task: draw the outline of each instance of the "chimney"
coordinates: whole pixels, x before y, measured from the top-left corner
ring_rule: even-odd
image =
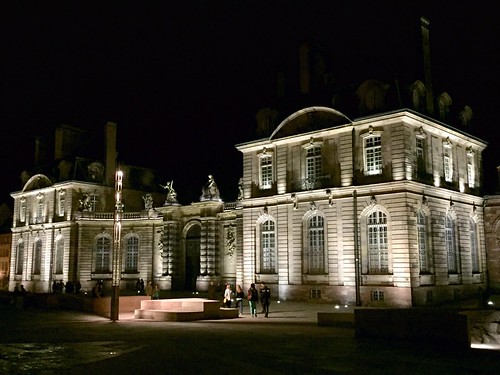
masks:
[[[105,179],[106,185],[110,186],[114,186],[115,182],[115,176],[117,157],[116,144],[117,124],[112,122],[108,122],[105,126],[105,132],[104,136],[105,144]]]
[[[430,49],[429,26],[430,22],[425,17],[421,17],[421,29],[423,48],[424,70],[425,79],[426,95],[426,108],[427,114],[432,115],[434,114],[434,103],[432,85],[431,68],[430,53]]]

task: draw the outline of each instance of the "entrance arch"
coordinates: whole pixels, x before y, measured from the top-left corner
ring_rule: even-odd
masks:
[[[186,244],[185,259],[185,272],[184,289],[186,290],[195,291],[197,278],[200,274],[200,249],[201,227],[198,222],[191,226],[186,233],[185,246]]]

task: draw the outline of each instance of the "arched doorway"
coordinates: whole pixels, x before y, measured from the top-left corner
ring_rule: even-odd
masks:
[[[186,235],[186,246],[185,271],[185,275],[184,290],[196,291],[196,283],[197,277],[200,273],[200,245],[201,229],[200,225],[192,225],[189,229]]]

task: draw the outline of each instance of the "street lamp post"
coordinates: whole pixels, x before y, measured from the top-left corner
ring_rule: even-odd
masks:
[[[113,244],[112,275],[112,286],[111,309],[111,320],[115,321],[119,319],[119,296],[120,290],[121,268],[121,230],[123,210],[122,197],[122,188],[123,172],[118,169],[115,175],[115,213],[114,217]]]

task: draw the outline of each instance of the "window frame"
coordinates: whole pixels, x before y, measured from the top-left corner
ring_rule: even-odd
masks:
[[[382,131],[373,131],[371,127],[368,132],[361,135],[362,140],[363,144],[363,157],[364,175],[378,175],[382,174],[383,170],[382,153]],[[369,144],[370,141],[373,144]]]
[[[324,216],[321,212],[316,210],[304,216],[303,223],[304,231],[303,229],[304,236],[302,256],[303,254],[303,273],[309,275],[324,275],[328,273],[327,262],[327,256],[326,251],[327,247],[326,240],[326,220]],[[316,220],[316,224],[312,222]]]
[[[101,235],[96,238],[94,246],[95,246],[94,255],[94,273],[99,274],[106,274],[111,273],[112,249],[111,247],[112,243],[111,237],[108,235]]]
[[[259,243],[260,250],[259,269],[259,273],[266,274],[277,274],[277,269],[276,226],[276,221],[272,217],[268,217],[259,223],[259,230],[260,234]],[[265,227],[269,224],[269,227]]]
[[[123,239],[125,247],[124,259],[123,266],[124,267],[123,272],[126,273],[137,273],[139,265],[139,237],[135,234],[130,235]],[[136,241],[133,244],[132,241]]]
[[[261,152],[257,154],[258,159],[259,187],[260,190],[267,190],[272,189],[274,180],[274,152],[266,149],[268,148],[264,148]],[[264,164],[264,161],[268,161],[268,162]]]

